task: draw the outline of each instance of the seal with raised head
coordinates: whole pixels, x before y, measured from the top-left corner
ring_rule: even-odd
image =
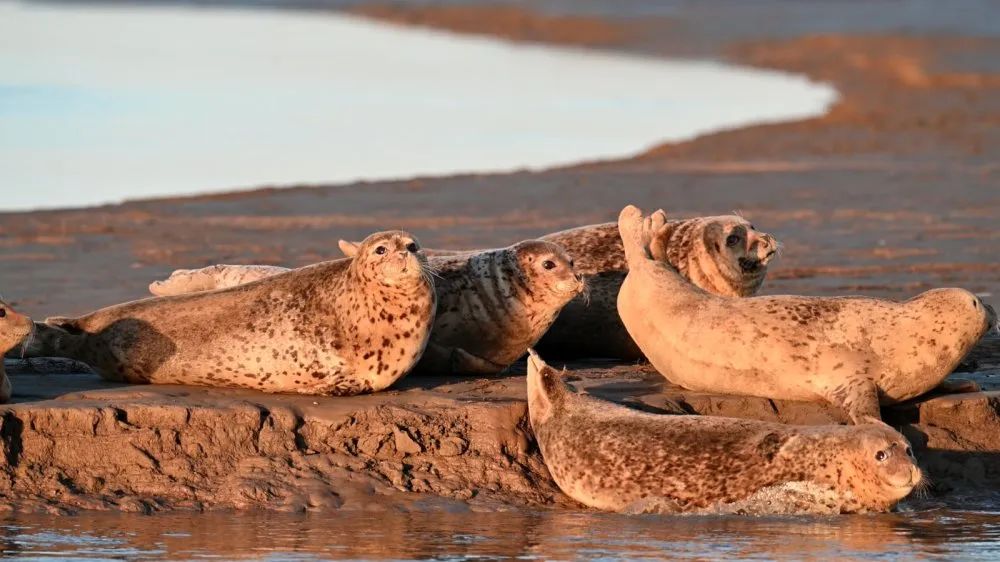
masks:
[[[438,306],[430,342],[414,372],[426,374],[492,374],[500,372],[524,355],[524,350],[537,342],[553,323],[566,303],[584,291],[584,282],[574,270],[574,263],[561,247],[550,242],[529,240],[501,249],[453,253],[429,258],[429,264],[434,273]],[[200,290],[208,279],[214,287],[240,281],[251,280],[289,270],[270,266],[232,266],[218,265],[198,270],[178,270],[166,280],[152,284],[160,291]],[[359,252],[358,244],[341,240],[340,249],[349,257]]]
[[[628,266],[616,222],[580,227],[547,235],[541,238],[559,244],[575,259],[578,272],[584,276],[589,288],[589,299],[577,298],[569,303],[537,346],[541,352],[561,357],[600,356],[630,360],[642,359],[643,355],[624,327],[617,313],[618,292],[628,270]],[[666,228],[657,233],[659,240],[655,259],[669,264],[698,287],[713,294],[736,297],[752,296],[759,290],[766,276],[768,265],[780,246],[772,235],[762,232],[744,218],[736,215],[698,217],[681,220],[667,221],[664,213]]]
[[[864,297],[840,297],[766,296],[738,299],[714,295],[693,286],[668,264],[655,259],[663,237],[656,234],[667,228],[662,214],[655,214],[644,220],[640,209],[630,205],[621,212],[619,226],[630,269],[618,297],[618,313],[631,336],[653,365],[666,379],[690,390],[805,401],[825,400],[843,409],[855,424],[880,419],[879,405],[896,403],[924,394],[941,383],[996,321],[996,313],[973,293],[960,289],[933,289],[902,302]]]
[[[529,421],[547,468],[562,491],[575,500],[598,509],[623,512],[643,512],[652,504],[660,511],[687,512],[709,510],[759,497],[790,484],[824,490],[838,512],[888,511],[923,481],[906,438],[882,423],[860,426],[796,426],[752,420],[692,415],[665,415],[643,412],[573,392],[562,379],[561,374],[544,363],[536,353],[529,350],[527,387]]]
[[[8,403],[12,395],[12,385],[7,375],[3,362],[3,355],[19,346],[31,333],[33,329],[33,323],[30,318],[16,312],[9,304],[0,299],[0,403]]]
[[[105,308],[82,317],[49,319],[38,327],[37,345],[28,346],[30,355],[67,357],[84,361],[108,379],[139,383],[186,384],[245,387],[270,392],[346,395],[383,390],[408,373],[420,358],[429,339],[436,308],[434,286],[425,258],[416,239],[404,231],[374,233],[365,240],[354,258],[320,263],[231,288],[169,297],[155,297]]]

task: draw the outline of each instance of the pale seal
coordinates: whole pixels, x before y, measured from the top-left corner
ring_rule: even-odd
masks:
[[[434,274],[438,305],[430,342],[414,372],[425,374],[496,374],[524,355],[524,350],[537,342],[553,323],[566,303],[584,291],[584,282],[574,270],[573,262],[560,246],[549,242],[529,240],[505,248],[466,252],[453,252],[429,258],[429,264]],[[289,270],[270,266],[234,266],[218,265],[196,270],[178,270],[167,279],[152,284],[158,291],[185,292],[214,288],[261,278]],[[340,241],[340,248],[349,257],[358,251],[357,243]]]
[[[38,326],[38,345],[28,346],[32,356],[57,356],[78,359],[92,366],[105,378],[136,383],[185,384],[244,387],[269,392],[346,395],[383,390],[408,373],[420,358],[428,341],[436,307],[433,283],[417,241],[406,232],[393,231],[373,234],[365,240],[355,258],[320,263],[233,288],[168,297],[155,297],[109,307],[76,319],[52,319]]]
[[[622,211],[619,224],[630,269],[618,297],[618,310],[625,327],[655,368],[671,382],[692,390],[794,400],[825,400],[843,409],[855,424],[880,419],[879,404],[892,404],[924,394],[941,383],[996,321],[995,312],[975,295],[962,289],[935,289],[903,302],[861,297],[835,297],[768,296],[737,299],[713,295],[690,284],[670,266],[655,259],[662,237],[656,234],[666,228],[661,213],[644,220],[639,209],[631,205]]]
[[[33,332],[33,321],[28,317],[18,313],[8,304],[0,299],[0,403],[8,403],[12,395],[12,386],[5,369],[3,362],[3,356],[8,352],[17,347]]]
[[[589,299],[577,298],[570,302],[537,347],[541,352],[560,357],[598,356],[631,360],[641,359],[643,355],[624,327],[617,313],[617,296],[628,269],[616,222],[581,227],[546,235],[542,239],[560,244],[575,259],[578,272],[584,276],[589,288]],[[698,287],[718,295],[738,297],[752,296],[759,290],[766,276],[768,265],[780,246],[772,235],[762,232],[744,218],[736,215],[699,217],[666,222],[666,227],[657,234],[660,243],[655,259],[668,263]]]
[[[906,438],[882,423],[860,426],[795,426],[751,420],[703,416],[651,414],[575,393],[567,387],[559,372],[546,365],[535,352],[529,350],[527,386],[529,421],[547,468],[561,490],[576,501],[597,509],[624,512],[648,511],[649,504],[659,504],[659,510],[682,512],[717,510],[725,505],[748,501],[792,484],[827,491],[836,499],[837,512],[888,511],[923,481]]]

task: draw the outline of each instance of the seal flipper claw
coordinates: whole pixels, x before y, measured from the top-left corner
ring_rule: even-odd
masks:
[[[860,376],[846,380],[834,387],[827,387],[820,390],[821,397],[842,410],[847,414],[852,424],[859,425],[874,423],[881,423],[878,393],[878,388],[875,382],[867,377]]]

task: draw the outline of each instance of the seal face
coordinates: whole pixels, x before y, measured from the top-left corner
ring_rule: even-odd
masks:
[[[2,357],[8,352],[20,345],[33,332],[33,323],[29,317],[19,314],[6,301],[0,300],[0,403],[9,402],[12,394],[12,386],[4,368]]]
[[[644,220],[640,210],[631,206],[622,211],[619,224],[630,269],[618,297],[618,312],[630,335],[660,373],[674,383],[693,390],[796,400],[826,400],[844,409],[855,424],[879,418],[879,403],[888,404],[916,397],[939,385],[996,321],[994,312],[974,295],[961,289],[936,289],[903,302],[860,297],[825,298],[790,296],[773,296],[731,299],[699,290],[655,256],[666,251],[657,233],[667,228],[663,215],[655,214]]]
[[[705,416],[649,414],[572,392],[564,383],[559,372],[546,365],[536,353],[528,351],[528,417],[546,465],[559,487],[570,497],[588,506],[604,510],[633,512],[654,501],[669,511],[686,512],[708,510],[750,499],[756,495],[790,483],[800,483],[833,493],[839,512],[887,511],[923,481],[906,438],[882,423],[860,426],[795,426],[757,421]]]
[[[106,378],[139,383],[186,384],[245,387],[270,392],[346,395],[382,390],[409,372],[420,358],[428,340],[436,308],[435,292],[426,260],[415,238],[401,230],[372,234],[361,245],[355,258],[320,263],[231,288],[169,297],[155,297],[106,308],[76,319],[51,319],[39,327],[39,344],[29,351],[34,355],[64,356],[86,362]]]
[[[561,357],[598,356],[635,360],[644,357],[618,317],[616,304],[619,291],[628,269],[617,223],[605,223],[572,229],[548,235],[542,238],[560,244],[576,259],[578,271],[585,276],[590,292],[589,301],[579,298],[570,302],[537,347],[543,352]],[[770,262],[777,253],[779,245],[773,236],[759,231],[744,218],[732,215],[693,218],[666,222],[666,228],[656,233],[659,240],[655,259],[670,264],[684,277],[706,291],[723,296],[742,297],[754,295],[762,285]]]
[[[506,248],[452,256],[432,257],[430,261],[437,274],[438,311],[428,350],[416,370],[423,373],[490,374],[499,372],[524,355],[524,350],[537,342],[553,323],[566,303],[584,291],[584,282],[574,269],[574,263],[562,248],[551,242],[528,240]]]

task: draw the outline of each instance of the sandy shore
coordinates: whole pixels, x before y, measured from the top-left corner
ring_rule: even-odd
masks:
[[[34,317],[77,313],[146,295],[147,284],[173,269],[221,262],[299,265],[339,256],[335,241],[386,228],[412,229],[430,247],[496,246],[570,226],[612,219],[628,201],[680,216],[726,213],[735,208],[786,243],[765,287],[767,293],[862,294],[904,298],[934,286],[964,286],[1000,307],[1000,131],[1000,38],[982,38],[974,16],[948,33],[870,34],[863,18],[845,18],[836,34],[816,35],[800,21],[774,30],[753,23],[785,4],[764,3],[755,17],[714,29],[701,8],[680,8],[668,17],[607,17],[486,7],[354,8],[370,17],[518,39],[616,49],[653,56],[694,54],[798,73],[835,85],[842,97],[827,116],[806,121],[756,126],[649,149],[631,159],[539,172],[273,189],[192,198],[143,201],[93,209],[0,215],[0,289],[13,304]],[[4,410],[1,434],[5,455],[0,495],[44,509],[215,507],[321,508],[408,505],[428,499],[492,509],[505,503],[569,506],[548,478],[524,421],[522,370],[494,379],[455,381],[410,378],[397,390],[372,397],[314,400],[176,387],[113,387],[90,375],[36,375],[22,365],[13,375],[16,405]],[[955,497],[955,489],[999,490],[1000,393],[938,398],[886,412],[914,441],[923,461],[931,464],[941,498]],[[644,368],[582,364],[582,384],[612,399],[659,409],[681,401],[689,411],[812,423],[838,419],[821,407],[724,397],[687,398]],[[989,390],[1000,377],[1000,347],[994,339],[980,347],[967,366]],[[720,21],[738,21],[738,5],[714,8]],[[870,16],[898,17],[889,2]]]

